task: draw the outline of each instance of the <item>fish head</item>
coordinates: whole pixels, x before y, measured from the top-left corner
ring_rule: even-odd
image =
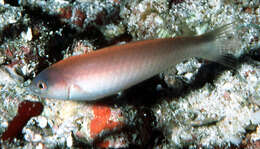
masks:
[[[29,91],[33,94],[39,96],[43,98],[48,98],[61,99],[65,100],[68,98],[67,87],[66,82],[62,76],[58,71],[46,69],[37,75],[32,81],[32,82],[29,87]]]

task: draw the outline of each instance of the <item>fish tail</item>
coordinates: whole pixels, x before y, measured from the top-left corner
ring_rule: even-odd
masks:
[[[231,23],[225,25],[205,34],[201,35],[201,38],[205,41],[207,41],[204,48],[202,48],[202,51],[200,57],[204,58],[205,59],[219,63],[227,67],[234,68],[236,67],[237,62],[235,57],[234,55],[230,53],[234,53],[239,47],[240,49],[241,44],[237,37],[233,36],[235,35],[230,36],[234,31],[235,33],[235,27],[236,29],[235,23]]]

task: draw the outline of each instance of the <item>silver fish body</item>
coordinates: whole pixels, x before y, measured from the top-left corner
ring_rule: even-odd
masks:
[[[217,61],[221,55],[217,45],[220,42],[215,42],[218,33],[226,30],[230,27],[225,26],[215,31],[199,36],[192,37],[174,38],[148,40],[132,42],[126,44],[113,46],[105,48],[86,54],[70,57],[54,64],[40,73],[32,82],[30,89],[33,93],[42,97],[69,100],[83,100],[88,101],[97,100],[107,96],[115,94],[145,80],[150,78],[185,59],[193,57],[200,57],[215,61]]]

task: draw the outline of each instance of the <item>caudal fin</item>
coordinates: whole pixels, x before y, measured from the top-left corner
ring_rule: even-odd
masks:
[[[200,56],[205,59],[216,62],[228,67],[234,68],[236,65],[236,60],[234,56],[233,57],[231,53],[236,51],[241,45],[240,41],[235,37],[234,36],[230,36],[235,30],[236,27],[234,22],[223,26],[205,34],[200,36],[204,39],[203,40],[207,41],[204,46],[206,46],[202,49],[202,53]]]

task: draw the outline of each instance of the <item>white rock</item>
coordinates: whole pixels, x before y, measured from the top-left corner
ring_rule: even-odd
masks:
[[[39,134],[34,134],[33,138],[32,139],[33,142],[40,142],[42,140],[42,136]]]
[[[235,145],[239,145],[241,143],[242,139],[240,137],[236,136],[232,136],[228,139],[230,139],[230,143],[231,142]]]
[[[42,116],[39,116],[38,119],[38,126],[42,128],[45,128],[47,126],[48,122],[46,118]]]
[[[9,123],[6,121],[1,123],[1,127],[6,128],[8,127]]]
[[[251,120],[253,124],[259,124],[260,122],[260,111],[258,111],[252,114],[252,119]]]
[[[22,32],[21,34],[22,38],[26,41],[31,41],[33,36],[32,37],[32,32],[31,28],[28,28],[26,32]]]
[[[71,135],[68,135],[70,136],[66,138],[67,147],[70,147],[68,148],[72,147],[73,143],[73,139]]]
[[[41,143],[39,143],[36,147],[36,149],[44,149],[44,145]]]
[[[4,5],[4,0],[0,0],[0,5]]]
[[[1,75],[0,80],[0,84],[14,84],[16,81],[12,78],[10,76],[4,69],[0,68],[0,77]]]

